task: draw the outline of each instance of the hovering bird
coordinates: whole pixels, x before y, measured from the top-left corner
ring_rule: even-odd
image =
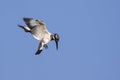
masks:
[[[54,40],[56,44],[56,49],[58,49],[59,35],[57,33],[53,34],[51,33],[47,30],[45,22],[43,22],[43,21],[31,18],[23,18],[23,20],[26,24],[28,26],[17,25],[24,30],[24,31],[32,34],[34,38],[40,41],[38,48],[38,49],[35,54],[36,55],[38,55],[42,52],[43,48],[44,46],[46,50],[48,47],[48,45],[47,45],[50,41]]]

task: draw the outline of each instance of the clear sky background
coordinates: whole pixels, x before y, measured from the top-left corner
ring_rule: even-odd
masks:
[[[0,80],[120,80],[120,0],[1,0],[0,3]],[[42,20],[46,22],[48,30],[53,33],[58,33],[60,36],[59,49],[57,52],[54,41],[49,43],[49,48],[43,51],[39,56],[35,56],[35,53],[38,47],[39,42],[33,38],[31,34],[25,32],[16,25],[18,24],[25,25],[22,19],[24,17],[28,17]]]

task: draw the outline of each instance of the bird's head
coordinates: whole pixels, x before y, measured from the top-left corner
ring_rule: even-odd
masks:
[[[60,38],[58,34],[56,33],[52,35],[52,40],[55,40],[56,46],[57,51],[58,49],[58,43]]]

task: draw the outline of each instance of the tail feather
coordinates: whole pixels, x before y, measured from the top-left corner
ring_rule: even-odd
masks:
[[[23,30],[24,28],[24,26],[18,24],[18,27],[22,28]]]
[[[31,31],[28,27],[24,27],[24,26],[18,24],[18,27],[22,28],[25,32],[31,32]]]

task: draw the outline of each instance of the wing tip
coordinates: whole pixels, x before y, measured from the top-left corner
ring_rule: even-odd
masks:
[[[42,51],[43,50],[38,50],[35,54],[35,55],[39,55]]]
[[[23,20],[26,22],[28,22],[34,18],[31,18],[23,17]]]

